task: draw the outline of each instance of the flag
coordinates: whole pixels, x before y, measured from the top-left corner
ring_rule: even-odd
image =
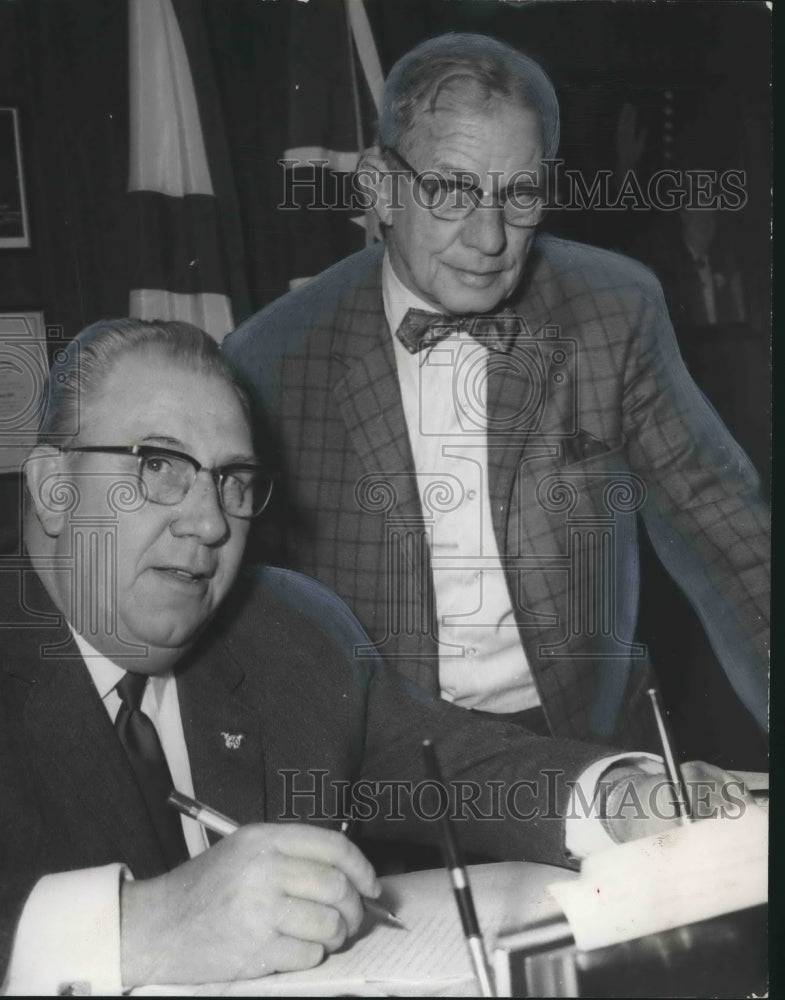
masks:
[[[288,96],[288,142],[282,158],[285,191],[282,210],[289,212],[288,236],[289,284],[292,288],[376,237],[372,216],[354,199],[350,180],[363,151],[371,146],[383,85],[382,69],[363,0],[327,0],[319,3],[293,4],[290,30]]]
[[[198,7],[180,4],[180,21],[171,0],[129,0],[130,128],[129,196],[132,210],[132,270],[129,313],[138,318],[187,320],[202,328],[220,342],[234,326],[226,235],[231,229],[231,207],[215,195],[212,165],[205,145],[204,99],[200,108],[190,61],[200,56],[197,43],[187,52],[183,29],[184,19],[199,16]],[[188,25],[188,39],[199,43],[198,24]],[[198,77],[203,90],[210,73],[200,65]]]

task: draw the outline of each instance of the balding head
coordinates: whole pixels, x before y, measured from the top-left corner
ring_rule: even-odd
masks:
[[[554,88],[549,78],[538,64],[512,47],[487,36],[467,33],[448,33],[421,43],[396,62],[386,79],[379,122],[379,145],[383,148],[407,148],[414,124],[424,125],[428,116],[439,110],[461,109],[478,114],[497,104],[500,99],[517,103],[520,107],[533,110],[539,123],[544,158],[552,158],[557,151],[559,140],[559,108]]]

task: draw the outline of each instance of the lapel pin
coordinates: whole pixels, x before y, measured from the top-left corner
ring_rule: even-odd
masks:
[[[225,747],[230,750],[239,750],[245,737],[245,735],[241,733],[236,734],[222,731],[221,735],[224,741]]]

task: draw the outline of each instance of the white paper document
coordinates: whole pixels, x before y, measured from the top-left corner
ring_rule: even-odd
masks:
[[[580,878],[568,883],[558,882],[549,887],[566,915],[577,946],[584,951],[599,948],[751,907],[767,901],[768,827],[767,815],[756,807],[748,807],[743,816],[733,819],[707,819],[594,854],[583,863]]]
[[[296,973],[277,974],[262,979],[179,989],[156,986],[134,991],[134,995],[327,996],[348,993],[369,996],[478,995],[447,871],[433,870],[383,878],[383,900],[406,925],[405,931],[367,917],[358,938],[314,969]],[[540,864],[511,862],[469,867],[469,872],[477,913],[490,952],[495,934],[520,928],[525,923],[540,920],[558,911],[547,886],[576,878],[576,873]]]

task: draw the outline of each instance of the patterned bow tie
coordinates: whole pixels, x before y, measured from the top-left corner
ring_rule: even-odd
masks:
[[[522,328],[522,320],[509,309],[487,316],[450,316],[409,307],[395,334],[410,354],[414,354],[427,349],[452,334],[463,331],[491,350],[505,353],[509,351],[516,336]]]

